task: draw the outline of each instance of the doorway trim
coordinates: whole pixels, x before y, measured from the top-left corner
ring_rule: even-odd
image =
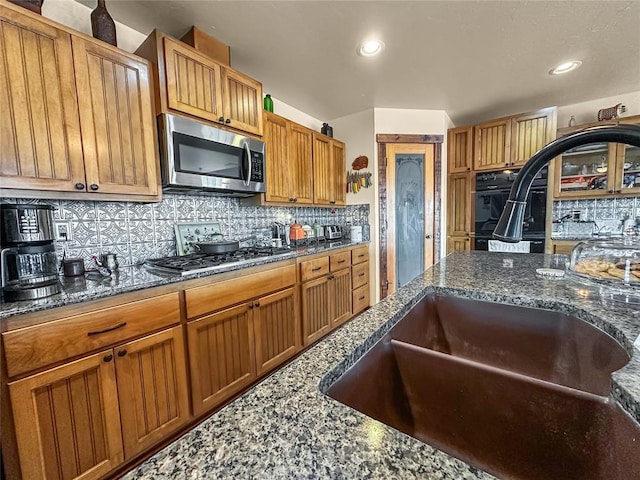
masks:
[[[378,200],[379,208],[379,234],[380,242],[379,255],[380,277],[380,299],[386,298],[388,290],[388,273],[386,261],[387,251],[387,225],[389,213],[387,209],[387,196],[388,198],[386,173],[387,167],[387,144],[393,143],[422,144],[434,144],[434,150],[434,259],[440,259],[441,241],[441,167],[442,145],[444,141],[444,135],[415,134],[376,134],[376,140],[378,147],[378,180],[379,196]]]

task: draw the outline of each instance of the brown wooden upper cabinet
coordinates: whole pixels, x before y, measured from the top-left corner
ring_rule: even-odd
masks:
[[[448,173],[460,173],[470,171],[472,167],[473,151],[473,127],[460,127],[448,130],[447,140],[448,146]]]
[[[51,192],[65,192],[66,198],[111,199],[120,194],[131,200],[153,201],[159,199],[155,130],[148,63],[140,58],[81,34],[19,7],[4,3],[0,7],[0,47],[6,56],[0,64],[0,109],[3,113],[3,120],[0,124],[0,178],[3,188],[2,196],[22,197],[53,196]]]
[[[555,138],[556,120],[556,106],[536,111],[490,121],[474,127],[475,144],[474,153],[474,171],[494,170],[507,167],[522,166],[537,151]]]
[[[267,190],[265,197],[265,202],[309,204],[313,203],[313,178],[312,167],[313,163],[312,148],[312,131],[275,114],[264,111],[264,138],[266,145],[266,168]]]
[[[576,148],[564,153],[555,160],[553,166],[554,187],[553,192],[555,198],[578,198],[615,197],[621,195],[637,195],[640,191],[640,149],[633,146],[614,143],[595,143]],[[623,119],[578,126],[558,130],[559,137],[584,128],[588,126],[626,124],[640,124],[640,115]]]
[[[154,30],[135,53],[157,65],[156,92],[156,113],[182,113],[224,126],[259,136],[263,136],[262,99],[262,84],[255,80],[227,66],[222,65],[198,50],[176,39]]]
[[[345,165],[345,147],[344,143],[321,134],[314,132],[313,139],[314,204],[322,205],[346,205],[346,187],[344,179],[346,174]]]

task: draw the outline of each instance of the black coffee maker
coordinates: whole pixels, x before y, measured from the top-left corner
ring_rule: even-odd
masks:
[[[58,263],[54,245],[53,206],[40,204],[0,204],[0,232],[2,293],[5,301],[9,302],[42,298],[61,292],[61,286],[58,275]]]

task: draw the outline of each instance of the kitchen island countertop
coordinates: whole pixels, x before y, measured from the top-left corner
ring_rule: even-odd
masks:
[[[613,374],[612,395],[636,420],[640,421],[640,352],[632,346],[640,331],[640,320],[635,312],[605,306],[582,286],[568,280],[546,279],[535,274],[536,268],[557,266],[564,263],[566,257],[548,255],[477,252],[458,252],[447,257],[395,293],[318,343],[288,365],[272,374],[259,384],[127,474],[124,479],[214,479],[231,478],[254,479],[354,479],[369,478],[392,479],[488,479],[492,476],[368,417],[326,396],[323,392],[399,320],[407,310],[427,294],[436,293],[563,311],[596,325],[617,339],[633,357],[628,364]]]

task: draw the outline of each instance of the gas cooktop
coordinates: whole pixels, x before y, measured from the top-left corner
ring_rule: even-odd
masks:
[[[147,260],[144,264],[146,269],[153,273],[176,274],[183,276],[193,275],[205,272],[213,271],[220,267],[247,262],[260,258],[289,253],[293,252],[290,248],[263,247],[253,247],[249,248],[242,248],[234,252],[223,254],[215,254],[195,253],[186,255],[166,257]]]

